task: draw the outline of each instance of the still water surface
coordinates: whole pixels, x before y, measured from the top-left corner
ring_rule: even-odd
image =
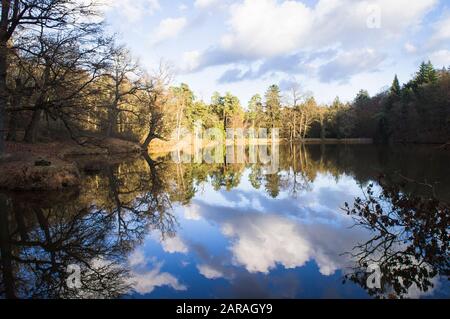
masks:
[[[352,204],[356,197],[363,196],[367,186],[373,182],[375,191],[381,191],[376,179],[383,173],[395,179],[407,178],[435,185],[435,195],[439,200],[448,202],[450,197],[450,154],[435,147],[412,146],[391,148],[368,145],[331,145],[281,146],[278,173],[266,175],[262,164],[175,164],[170,157],[155,159],[143,157],[108,164],[92,159],[77,159],[78,164],[85,168],[82,190],[51,194],[2,194],[1,221],[2,264],[0,282],[0,292],[3,297],[41,298],[102,297],[143,298],[371,298],[365,282],[343,281],[343,277],[356,271],[357,260],[355,247],[372,239],[377,234],[360,226],[342,211],[345,202]],[[429,272],[399,294],[387,284],[375,295],[420,298],[450,298],[448,279],[448,254],[437,264],[427,265]],[[402,191],[428,196],[429,188],[414,182],[405,186]],[[66,280],[77,266],[81,272],[80,283]],[[437,274],[432,272],[434,267],[439,269]]]

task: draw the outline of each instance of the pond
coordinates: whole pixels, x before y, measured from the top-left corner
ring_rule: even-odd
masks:
[[[446,249],[433,250],[432,256],[416,253],[411,266],[387,263],[411,250],[421,251],[420,243],[407,236],[386,249],[361,253],[372,239],[382,243],[386,235],[346,214],[345,203],[353,204],[358,197],[365,198],[372,192],[379,194],[388,185],[399,185],[398,192],[423,197],[434,196],[439,202],[450,203],[450,153],[432,146],[315,145],[280,145],[276,171],[270,171],[261,163],[178,163],[169,156],[151,159],[147,156],[106,163],[89,158],[75,159],[84,170],[81,189],[55,193],[5,193],[0,195],[1,259],[0,293],[2,297],[39,298],[322,298],[371,298],[375,297],[434,298],[449,298],[448,267],[448,214],[426,229],[426,242],[437,242]],[[424,230],[398,223],[387,234]],[[368,282],[368,277],[376,273],[379,269],[382,286],[373,288]],[[361,257],[371,255],[378,257],[361,262]],[[389,177],[386,184],[379,182],[382,175]],[[439,231],[431,226],[444,224]]]

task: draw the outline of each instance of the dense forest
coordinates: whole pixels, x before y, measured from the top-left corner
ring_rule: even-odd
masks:
[[[396,142],[417,143],[447,143],[450,138],[450,69],[436,70],[430,62],[424,62],[411,80],[401,87],[397,75],[388,89],[372,97],[366,90],[360,90],[352,102],[342,103],[338,97],[329,105],[319,105],[311,94],[302,92],[299,84],[294,84],[290,90],[282,93],[277,85],[270,86],[263,96],[255,94],[248,103],[247,109],[243,107],[237,97],[228,92],[223,96],[218,93],[214,94],[209,104],[194,99],[194,94],[186,84],[169,89],[177,104],[182,106],[180,112],[184,113],[183,123],[188,127],[193,127],[196,120],[201,120],[206,127],[235,128],[239,127],[252,128],[280,128],[282,137],[291,141],[309,138],[371,138],[380,143]]]
[[[5,141],[34,143],[58,139],[71,139],[82,145],[89,143],[93,138],[116,137],[138,142],[146,149],[154,138],[169,139],[171,133],[182,128],[192,129],[194,121],[201,120],[205,128],[228,128],[232,127],[257,128],[280,128],[282,137],[292,141],[308,138],[371,138],[380,143],[396,142],[419,143],[447,143],[450,139],[450,69],[436,70],[430,62],[424,63],[410,81],[401,86],[396,76],[390,88],[372,97],[362,89],[351,103],[342,103],[338,97],[329,105],[319,105],[311,94],[303,94],[298,83],[285,93],[276,85],[270,86],[263,96],[255,94],[245,107],[231,92],[225,94],[215,93],[208,102],[197,99],[187,84],[171,86],[172,75],[168,66],[160,65],[153,74],[146,71],[124,46],[107,33],[94,4],[87,1],[55,0],[2,1],[0,32],[0,152],[4,151]]]

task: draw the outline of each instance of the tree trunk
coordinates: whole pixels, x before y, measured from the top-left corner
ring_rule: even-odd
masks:
[[[11,141],[17,141],[17,129],[18,119],[17,112],[12,112],[12,114],[11,114],[8,126],[8,133],[6,139],[6,140]]]
[[[6,0],[2,0],[1,5],[0,35],[0,157],[5,151],[5,144],[4,140],[5,132],[6,110],[8,102],[7,77],[8,69],[8,40],[10,36],[8,34],[9,28],[9,23],[11,7],[11,1]]]
[[[9,227],[10,222],[8,216],[9,209],[8,200],[4,194],[0,194],[0,245],[2,273],[2,278],[4,283],[5,295],[7,299],[13,299],[17,297],[15,293],[15,283],[13,271],[12,255],[11,238]]]
[[[17,108],[11,112],[11,113],[8,126],[8,134],[6,139],[9,141],[17,141],[18,137],[17,136],[17,131],[19,120],[19,115],[18,117],[19,112],[17,111],[21,106],[22,102],[22,98],[21,94],[17,94],[12,96],[11,102],[11,106],[15,108]],[[16,88],[21,87],[22,87],[22,84],[20,79],[16,79]]]
[[[303,140],[305,140],[308,128],[308,118],[309,117],[305,116],[304,126],[303,135]]]
[[[39,125],[42,113],[42,109],[38,108],[39,109],[34,110],[31,121],[26,129],[24,141],[28,143],[36,143],[38,130],[39,129]]]
[[[4,140],[5,132],[6,110],[8,102],[7,81],[7,41],[3,39],[3,30],[0,35],[0,79],[0,157],[4,153],[5,149],[5,145]]]
[[[304,114],[302,113],[300,118],[299,129],[299,137],[302,138],[302,130],[303,120]]]
[[[325,127],[324,120],[325,119],[321,118],[321,123],[320,121],[321,127],[321,138],[322,140],[325,139]]]
[[[148,149],[151,142],[155,137],[153,133],[150,132],[147,136],[143,144],[142,143],[142,148],[146,150]]]
[[[114,107],[108,111],[108,125],[107,129],[106,134],[107,137],[111,137],[117,134],[117,130],[118,114],[116,107]]]
[[[293,134],[293,138],[295,141],[296,137],[296,112],[294,109],[294,121]]]

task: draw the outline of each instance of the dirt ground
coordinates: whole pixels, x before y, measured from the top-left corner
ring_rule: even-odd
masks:
[[[0,157],[0,189],[20,191],[38,191],[59,190],[78,186],[80,182],[80,173],[78,168],[73,159],[74,157],[85,156],[117,156],[125,154],[135,154],[142,151],[139,145],[134,143],[117,139],[104,139],[95,141],[95,145],[81,146],[72,141],[31,144],[6,142],[6,155]]]

